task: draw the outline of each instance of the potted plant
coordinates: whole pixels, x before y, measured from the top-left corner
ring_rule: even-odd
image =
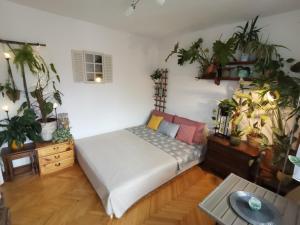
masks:
[[[6,95],[11,101],[15,103],[16,101],[20,99],[20,91],[13,85],[12,84],[8,79],[7,82],[5,84],[1,84],[0,82],[0,92],[2,95],[3,98]]]
[[[221,116],[230,116],[228,115],[232,112],[232,108],[234,103],[233,104],[232,99],[225,99],[221,101],[220,101],[218,105],[218,108],[219,106]]]
[[[68,141],[72,141],[73,137],[71,133],[69,128],[58,128],[53,134],[53,138],[52,142],[56,143],[60,143]]]
[[[203,45],[203,39],[199,38],[196,42],[192,43],[192,45],[186,49],[182,48],[179,48],[179,43],[175,44],[174,48],[164,61],[167,61],[173,54],[177,54],[178,60],[178,65],[183,65],[188,62],[188,63],[192,64],[192,63],[196,62],[200,64],[198,75],[197,77],[201,79],[202,75],[210,74],[215,72],[216,67],[214,63],[213,58],[210,54],[210,52],[208,48],[203,48],[202,43]]]
[[[253,20],[249,21],[246,22],[245,26],[237,26],[238,30],[233,34],[233,37],[235,41],[235,50],[239,50],[241,54],[240,57],[240,61],[254,61],[256,58],[255,53],[256,52],[252,51],[252,47],[251,44],[254,42],[258,42],[259,40],[259,34],[262,29],[263,28],[257,28],[256,25],[259,16],[256,16]]]
[[[234,146],[236,146],[240,145],[241,141],[241,138],[244,134],[244,132],[238,128],[235,129],[231,131],[230,140],[230,144]]]
[[[154,73],[150,75],[151,79],[156,83],[159,82],[159,81],[163,75],[163,70],[161,69],[157,69],[153,72]]]
[[[52,138],[52,134],[56,129],[56,119],[51,117],[51,113],[53,112],[53,101],[55,101],[62,105],[61,97],[61,93],[56,87],[56,82],[60,82],[60,78],[56,71],[55,67],[52,63],[48,66],[43,58],[38,54],[34,51],[30,45],[25,45],[20,48],[13,50],[15,57],[14,62],[16,66],[21,68],[21,72],[25,91],[26,101],[21,106],[19,112],[26,108],[31,108],[35,109],[38,113],[40,117],[39,121],[42,127],[41,135],[44,141],[50,141]],[[29,68],[30,72],[35,75],[37,81],[34,90],[30,92],[28,91],[26,79],[25,74],[25,64]],[[35,101],[31,103],[29,93]],[[52,77],[51,71],[54,75]]]
[[[0,145],[1,147],[4,143],[8,143],[8,147],[14,150],[17,150],[23,147],[23,145],[27,139],[31,140],[32,141],[40,141],[41,139],[40,134],[41,130],[41,126],[36,120],[36,115],[33,110],[29,109],[25,109],[22,116],[15,116],[10,119],[5,119],[0,121],[0,125],[1,129],[0,134]]]

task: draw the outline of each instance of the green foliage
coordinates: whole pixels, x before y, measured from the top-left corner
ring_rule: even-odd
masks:
[[[203,45],[203,39],[199,38],[196,42],[192,43],[192,45],[186,49],[182,48],[179,48],[179,43],[176,43],[173,50],[171,52],[167,57],[165,60],[166,62],[173,54],[177,54],[178,60],[178,65],[182,66],[186,63],[190,63],[191,64],[195,62],[199,63],[200,64],[200,68],[199,75],[206,73],[206,71],[209,65],[214,63],[213,62],[213,58],[210,56],[208,48],[203,48],[202,43]]]
[[[25,93],[27,102],[22,104],[19,110],[20,112],[27,107],[32,107],[39,110],[41,117],[42,122],[47,122],[48,116],[52,113],[53,109],[53,105],[52,101],[54,100],[61,104],[62,104],[61,96],[62,94],[56,87],[56,82],[60,82],[60,78],[55,67],[53,63],[49,64],[50,71],[45,61],[40,55],[36,53],[30,45],[23,45],[21,48],[13,49],[15,55],[14,62],[16,64],[17,68],[21,68]],[[27,66],[32,74],[36,75],[37,81],[34,91],[30,92],[30,95],[37,101],[31,103],[29,96],[25,74],[25,66]],[[53,90],[49,92],[49,84],[52,83]],[[51,77],[51,71],[55,75]]]
[[[253,20],[249,21],[246,22],[245,26],[238,26],[238,31],[236,31],[233,35],[233,37],[235,41],[235,50],[238,49],[245,53],[249,50],[249,46],[248,48],[249,43],[256,42],[259,40],[259,34],[262,29],[263,28],[258,28],[257,29],[256,24],[259,17],[260,16],[256,16]]]
[[[0,92],[3,98],[6,95],[11,101],[15,103],[18,99],[19,101],[20,95],[20,91],[14,88],[11,82],[8,80],[5,84],[1,84],[0,82]]]
[[[234,59],[235,47],[235,40],[232,36],[232,38],[230,38],[225,42],[220,41],[222,40],[218,40],[214,42],[213,47],[214,57],[215,63],[219,64],[222,66],[224,66],[229,63],[231,59]]]
[[[71,135],[70,129],[62,128],[58,128],[53,134],[53,140],[51,140],[55,143],[59,143],[72,140],[73,138],[72,133]]]
[[[29,109],[26,109],[23,114],[22,116],[15,116],[10,119],[5,119],[0,121],[0,126],[2,131],[0,131],[0,145],[1,147],[4,143],[8,143],[9,147],[11,145],[14,140],[18,146],[22,145],[25,142],[28,137],[29,140],[36,141],[40,141],[41,139],[40,135],[39,135],[41,131],[41,126],[36,120],[36,115],[33,110]]]
[[[164,70],[162,69],[157,69],[153,72],[154,73],[150,75],[150,76],[152,80],[156,80],[160,79],[163,75]]]

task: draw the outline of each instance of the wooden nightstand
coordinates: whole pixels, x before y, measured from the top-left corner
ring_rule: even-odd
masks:
[[[207,151],[205,160],[203,166],[207,168],[223,178],[227,177],[231,172],[246,179],[253,180],[256,178],[257,166],[259,167],[256,162],[260,155],[259,149],[254,148],[250,146],[243,142],[238,146],[231,146],[228,139],[212,135],[208,137]]]
[[[40,175],[43,175],[52,173],[74,165],[74,146],[73,142],[64,142],[62,143],[55,144],[51,143],[38,143],[36,147],[36,149],[38,160],[39,169]]]

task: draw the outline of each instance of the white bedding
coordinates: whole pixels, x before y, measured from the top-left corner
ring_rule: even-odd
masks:
[[[77,157],[80,165],[85,172],[97,193],[100,197],[108,215],[115,215],[118,219],[125,213],[128,208],[141,198],[158,187],[176,176],[180,172],[177,169],[177,163],[176,159],[168,154],[130,132],[126,130],[121,130],[113,132],[82,139],[76,141]],[[199,159],[188,164],[181,172],[197,164],[202,159]]]

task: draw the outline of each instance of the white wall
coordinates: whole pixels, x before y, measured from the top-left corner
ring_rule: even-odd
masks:
[[[144,122],[153,106],[152,93],[152,83],[148,76],[157,65],[158,53],[156,41],[127,33],[114,30],[81,21],[52,14],[18,5],[4,0],[0,0],[0,38],[22,41],[47,43],[47,47],[39,50],[48,62],[53,62],[61,77],[60,89],[64,94],[62,107],[58,107],[58,112],[68,112],[72,128],[72,132],[76,138],[84,137],[114,130],[138,124]],[[91,84],[75,83],[72,76],[71,49],[98,51],[113,55],[113,84]],[[0,83],[6,79],[6,66],[2,51],[0,45]],[[10,116],[14,115],[17,106],[0,97],[0,106],[7,103],[10,108]],[[18,87],[22,89],[21,80],[17,79]],[[0,112],[0,118],[5,118],[4,112]],[[14,76],[18,78],[20,73],[15,71]]]
[[[192,119],[203,121],[211,124],[211,115],[212,109],[216,107],[217,101],[231,96],[238,83],[235,81],[221,81],[221,86],[216,86],[213,80],[195,80],[198,70],[198,64],[179,66],[177,63],[177,58],[174,54],[167,63],[163,62],[165,58],[173,48],[174,44],[179,41],[181,47],[185,48],[189,46],[201,36],[204,40],[204,47],[211,47],[213,42],[222,35],[222,39],[225,39],[234,32],[237,25],[244,25],[245,21],[239,23],[220,26],[191,33],[183,34],[179,36],[165,38],[160,44],[160,50],[161,66],[169,68],[169,84],[167,104],[167,109],[170,113],[174,113],[188,117]],[[284,45],[291,50],[283,50],[281,55],[294,57],[300,61],[300,44],[299,40],[300,32],[300,10],[264,18],[261,18],[258,25],[264,27],[264,36],[273,42]]]

